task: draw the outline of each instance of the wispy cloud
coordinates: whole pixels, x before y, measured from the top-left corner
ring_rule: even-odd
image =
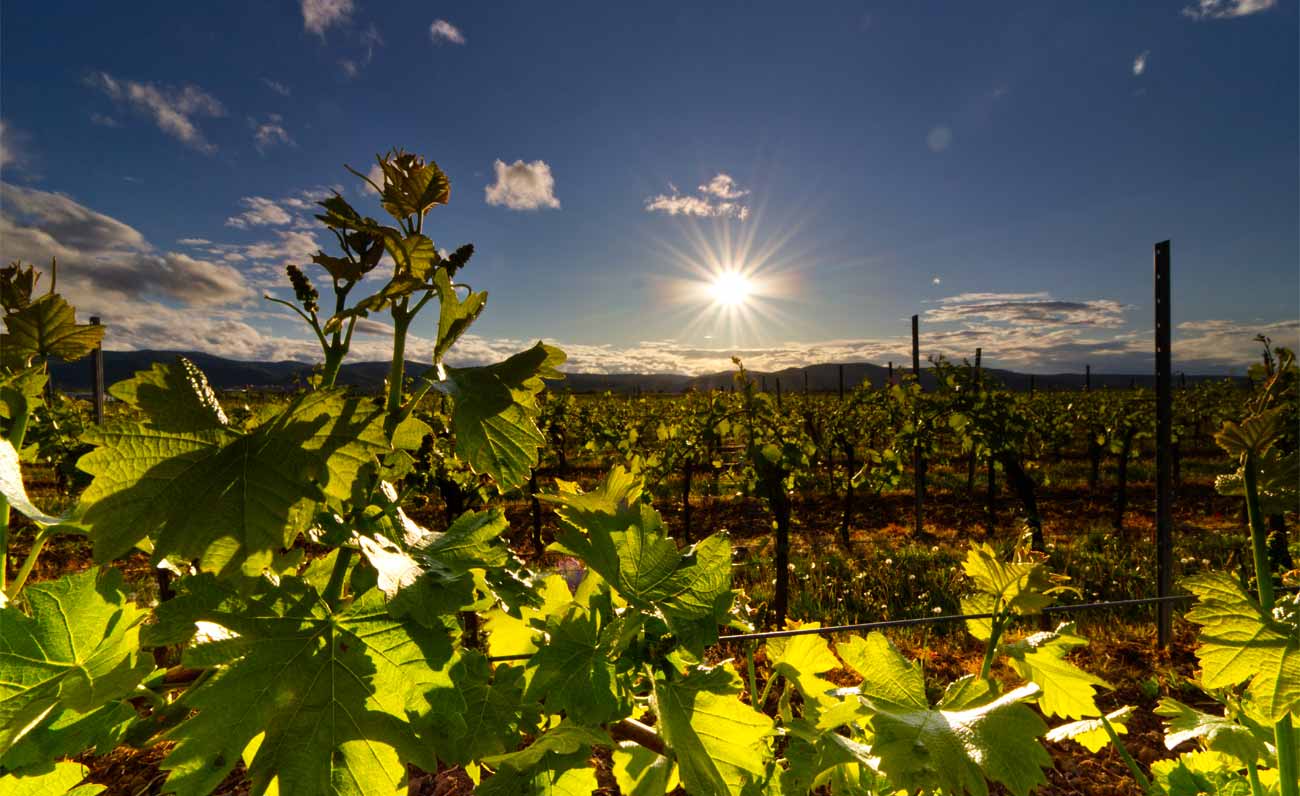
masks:
[[[249,196],[241,199],[240,204],[245,208],[243,212],[226,219],[225,226],[243,229],[258,226],[283,226],[292,224],[298,219],[292,211],[304,211],[312,209],[311,202],[305,198],[296,196],[275,200],[260,196]]]
[[[177,87],[117,79],[105,72],[95,72],[85,79],[86,84],[101,91],[116,102],[124,104],[150,116],[161,131],[206,154],[215,153],[216,147],[208,141],[194,121],[196,117],[220,117],[225,115],[224,106],[214,97],[199,87],[189,84]]]
[[[117,128],[121,126],[120,122],[114,117],[101,113],[95,112],[90,114],[90,119],[93,124],[100,126],[112,128]]]
[[[561,202],[555,197],[555,182],[549,165],[540,159],[529,163],[520,159],[509,165],[499,159],[494,162],[495,181],[484,189],[487,204],[507,207],[513,210],[535,210],[545,208],[558,209]]]
[[[1136,56],[1132,64],[1132,75],[1139,76],[1143,75],[1146,69],[1148,58],[1150,54],[1150,50],[1145,50]]]
[[[940,306],[926,311],[926,319],[933,322],[977,321],[991,323],[1045,326],[1077,326],[1107,328],[1118,328],[1124,324],[1123,312],[1129,307],[1117,301],[1106,299],[1071,301],[1053,299],[1047,292],[1032,293],[966,293],[940,299]]]
[[[465,44],[466,40],[462,32],[454,25],[444,19],[437,19],[430,25],[430,35],[432,40],[436,43],[441,43],[445,42],[453,44],[461,45]]]
[[[748,218],[751,209],[739,200],[750,194],[749,190],[741,189],[730,175],[720,172],[706,183],[699,186],[696,194],[682,194],[673,183],[669,183],[670,193],[657,195],[646,199],[645,206],[646,212],[660,212],[671,216],[682,215],[701,217],[733,217],[742,221]]]
[[[265,86],[275,93],[287,97],[291,95],[291,87],[283,83],[265,77],[260,80]]]
[[[1262,12],[1273,8],[1276,4],[1276,0],[1200,0],[1196,5],[1184,7],[1181,13],[1185,16],[1198,20],[1238,18]]]
[[[331,27],[341,25],[348,21],[354,9],[353,0],[301,0],[301,7],[304,23],[304,28],[309,32],[314,33],[323,38],[326,31]]]
[[[262,122],[249,118],[250,125],[254,130],[254,145],[258,152],[262,154],[277,144],[294,146],[295,142],[283,125],[283,118],[278,114],[269,114]]]

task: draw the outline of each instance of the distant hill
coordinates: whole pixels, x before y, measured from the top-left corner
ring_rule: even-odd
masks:
[[[105,351],[105,382],[110,385],[158,362],[171,362],[178,356],[188,357],[204,371],[217,389],[292,389],[312,371],[309,364],[292,361],[261,362],[232,360],[204,352],[148,351]],[[733,370],[693,377],[679,374],[606,374],[568,373],[563,381],[552,382],[553,389],[582,393],[676,393],[688,390],[729,389],[734,382]],[[842,366],[845,390],[868,380],[875,386],[888,382],[889,372],[885,366],[860,363],[822,364],[771,372],[749,372],[769,390],[796,391],[837,392]],[[1014,390],[1028,390],[1032,382],[1037,389],[1080,389],[1084,384],[1084,374],[1025,374],[1001,369],[985,369],[985,374]],[[71,392],[89,392],[92,388],[92,370],[88,359],[72,363],[53,363],[51,370],[56,388]],[[363,362],[344,365],[338,381],[367,390],[381,389],[389,366],[383,362]],[[1154,375],[1091,374],[1093,388],[1154,387]],[[426,365],[407,362],[407,376],[414,376],[422,372]],[[1186,375],[1186,382],[1223,379],[1222,376]],[[923,368],[922,386],[933,387],[933,377]]]

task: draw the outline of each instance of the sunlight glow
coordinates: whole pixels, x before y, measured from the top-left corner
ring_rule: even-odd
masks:
[[[711,293],[715,302],[720,305],[734,307],[743,306],[754,292],[753,286],[748,278],[738,271],[725,271],[716,275],[710,288]]]

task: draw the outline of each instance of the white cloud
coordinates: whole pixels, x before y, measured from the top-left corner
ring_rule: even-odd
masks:
[[[1276,0],[1200,0],[1196,5],[1184,7],[1181,13],[1185,16],[1198,20],[1213,19],[1224,19],[1242,17],[1269,10],[1276,5]]]
[[[327,29],[334,26],[345,24],[349,19],[354,9],[353,0],[301,0],[301,7],[305,30],[323,37]]]
[[[294,217],[280,205],[273,200],[265,197],[252,196],[243,198],[239,201],[247,209],[238,215],[230,217],[226,220],[226,226],[243,229],[253,226],[287,225],[293,221]]]
[[[1136,56],[1132,64],[1132,74],[1135,76],[1140,76],[1144,74],[1147,66],[1147,62],[1150,51],[1146,50]]]
[[[285,84],[265,77],[260,79],[264,85],[272,91],[282,96],[288,97],[291,93],[291,88]]]
[[[1109,328],[1118,328],[1124,324],[1123,313],[1128,307],[1116,301],[1105,299],[1082,301],[1068,301],[1052,299],[1048,293],[967,293],[939,299],[940,307],[925,311],[926,320],[934,322],[980,322],[1006,324],[1032,324],[1040,326],[1071,326]]]
[[[103,92],[116,102],[123,103],[151,116],[158,127],[165,133],[206,154],[215,153],[216,147],[207,140],[194,121],[194,117],[220,117],[225,115],[225,109],[218,100],[197,86],[189,85],[174,87],[117,79],[105,72],[96,72],[87,77],[85,83]]]
[[[384,185],[384,174],[382,169],[377,162],[369,168],[366,175],[371,182],[362,182],[362,192],[374,195],[379,193],[370,183],[376,185],[382,188]]]
[[[265,121],[259,122],[250,118],[250,124],[254,130],[254,145],[258,152],[263,154],[269,149],[278,144],[294,146],[295,142],[282,124],[282,117],[278,114],[269,114]]]
[[[932,284],[934,285],[940,285],[941,283],[941,278],[937,276],[932,278]]]
[[[951,129],[945,126],[936,126],[927,134],[927,146],[934,152],[941,152],[947,149],[951,145],[953,138],[953,133]]]
[[[114,117],[101,113],[95,112],[90,114],[90,119],[93,124],[111,128],[117,128],[121,126],[120,122]]]
[[[502,206],[515,210],[534,210],[542,208],[560,208],[560,203],[554,194],[555,184],[549,165],[540,159],[529,163],[520,160],[508,165],[500,159],[494,162],[495,182],[485,187],[485,199],[488,204]]]
[[[730,175],[720,172],[706,183],[698,187],[698,195],[681,194],[673,183],[669,183],[670,193],[657,195],[647,199],[645,205],[646,212],[661,212],[671,216],[682,215],[701,217],[733,217],[742,221],[748,218],[750,211],[749,206],[736,201],[750,194],[749,190],[741,189]]]
[[[436,43],[448,42],[453,44],[462,45],[467,41],[460,30],[449,22],[443,19],[437,19],[430,25],[430,35],[432,40]]]
[[[699,186],[700,192],[724,200],[734,200],[748,195],[751,191],[739,189],[731,176],[724,173],[719,173],[706,184]]]
[[[359,74],[360,68],[356,62],[350,59],[341,59],[339,62],[340,67],[346,77],[350,79],[354,78]]]
[[[176,242],[182,245],[189,246],[202,246],[211,244],[211,241],[203,238],[181,238]]]

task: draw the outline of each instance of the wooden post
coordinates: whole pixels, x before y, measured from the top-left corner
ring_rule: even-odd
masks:
[[[982,360],[982,347],[977,347],[975,357],[975,368],[978,376],[980,370],[982,366],[981,364]]]
[[[1170,241],[1163,241],[1154,245],[1155,351],[1156,399],[1156,516],[1158,597],[1168,597],[1172,588],[1171,489],[1171,374]],[[1171,640],[1172,618],[1172,605],[1166,601],[1158,605],[1158,645],[1166,648]]]
[[[1029,387],[1029,391],[1032,395],[1035,391],[1036,385],[1036,378],[1034,374],[1031,374],[1030,377]]]
[[[1085,365],[1085,381],[1084,390],[1091,390],[1091,369],[1090,365]]]
[[[844,398],[844,365],[842,364],[837,365],[838,371],[838,395],[841,402]]]
[[[767,384],[765,375],[760,375],[760,391],[766,394],[767,390]]]
[[[891,387],[894,383],[894,370],[893,363],[891,360],[888,364],[888,382]]]
[[[808,370],[806,367],[803,371],[803,391],[806,396],[809,391],[809,375]]]
[[[93,400],[95,424],[103,424],[105,407],[104,365],[102,343],[94,349],[91,356]],[[101,323],[101,317],[92,315],[89,320],[91,325],[98,327]]]
[[[781,382],[778,376],[775,381],[776,404],[779,411],[782,406],[782,399]]]
[[[914,499],[915,503],[914,518],[914,535],[919,538],[923,536],[923,512],[925,485],[925,461],[921,452],[918,435],[918,441],[914,447]],[[919,316],[914,314],[911,318],[912,348],[912,371],[919,387],[920,383],[919,334]],[[914,420],[914,424],[920,421],[918,415]]]

